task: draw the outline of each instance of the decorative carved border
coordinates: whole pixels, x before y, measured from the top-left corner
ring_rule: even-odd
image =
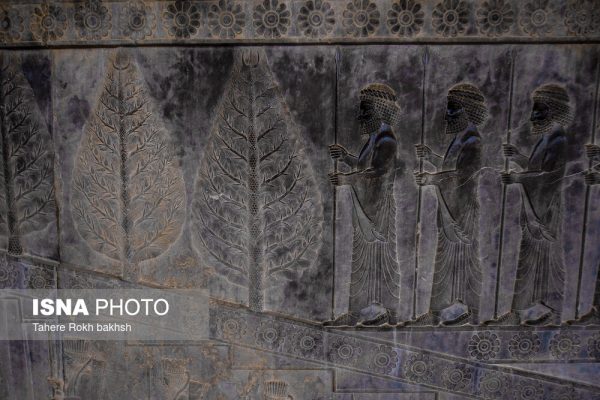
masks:
[[[494,364],[507,364],[523,362],[532,363],[591,363],[600,361],[600,326],[574,326],[564,325],[560,327],[502,327],[502,329],[478,326],[469,331],[464,330],[443,331],[444,340],[437,343],[431,343],[431,335],[440,332],[440,328],[430,328],[420,331],[395,331],[393,335],[383,332],[375,332],[367,334],[358,331],[354,333],[369,340],[371,338],[387,342],[391,345],[400,343],[413,348],[423,348],[433,352],[447,354],[476,362]],[[453,343],[451,350],[447,349],[447,343]],[[422,345],[427,342],[427,346]]]
[[[138,0],[122,1],[84,0],[80,2],[46,1],[16,2],[0,6],[0,47],[39,46],[87,46],[110,45],[240,43],[331,43],[508,42],[600,42],[600,10],[595,0],[284,0],[252,0],[146,1]]]
[[[600,326],[596,325],[585,326],[569,325],[538,327],[526,327],[502,326],[498,327],[472,326],[439,328],[429,327],[388,329],[384,330],[367,328],[360,329],[324,328],[318,323],[310,321],[296,321],[290,317],[280,315],[275,318],[290,324],[296,324],[324,334],[328,332],[343,335],[362,338],[362,340],[417,350],[422,348],[421,343],[427,343],[425,348],[431,352],[484,364],[507,364],[523,362],[534,363],[592,363],[600,361]],[[28,266],[26,275],[18,271],[17,261],[0,250],[0,276],[5,277],[0,282],[0,287],[52,288],[57,286],[57,279],[55,271],[60,271],[62,285],[57,288],[114,288],[119,287],[109,280],[113,277],[91,271],[82,271],[67,263],[61,263],[37,257],[21,256],[21,265],[29,265],[30,261],[36,266]],[[234,306],[213,298],[212,309],[227,312],[232,309],[237,310],[241,316],[254,315],[245,307],[241,305]],[[452,352],[432,347],[430,334],[435,333],[442,333],[446,339],[443,343],[453,343]],[[169,288],[165,286],[144,284],[140,287]],[[273,318],[268,314],[263,314],[265,318]],[[240,335],[244,332],[240,327]]]
[[[577,398],[581,399],[596,398],[598,387],[567,380],[495,365],[483,364],[480,360],[472,361],[446,355],[414,349],[400,344],[387,344],[374,339],[361,338],[342,331],[330,331],[281,318],[247,311],[239,308],[232,308],[216,302],[211,305],[211,338],[229,343],[324,364],[333,367],[355,371],[421,385],[436,390],[478,398],[501,398],[510,392],[514,398],[527,398],[533,393],[535,399]],[[491,332],[481,332],[485,335]]]

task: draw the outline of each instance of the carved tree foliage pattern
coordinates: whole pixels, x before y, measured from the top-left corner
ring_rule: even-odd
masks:
[[[231,79],[218,108],[207,148],[200,168],[193,208],[194,227],[198,241],[208,257],[216,262],[216,268],[233,283],[248,287],[250,307],[257,310],[263,309],[264,288],[278,281],[274,277],[295,278],[300,270],[310,265],[315,258],[321,235],[322,207],[313,172],[304,155],[301,143],[283,99],[269,69],[264,52],[238,54]]]
[[[32,90],[23,75],[16,67],[19,63],[3,55],[0,59],[0,122],[1,126],[0,145],[1,149],[0,160],[0,234],[8,236],[8,251],[14,254],[21,254],[23,250],[21,239],[23,235],[43,228],[54,219],[55,208],[52,165],[53,159],[51,138],[39,110],[36,105]]]
[[[79,233],[93,249],[122,263],[124,278],[137,279],[139,262],[158,256],[168,248],[179,235],[185,215],[185,193],[181,171],[173,159],[174,153],[168,142],[165,129],[151,111],[150,103],[133,61],[122,53],[118,53],[112,60],[95,112],[88,123],[78,156],[73,181],[72,209]]]

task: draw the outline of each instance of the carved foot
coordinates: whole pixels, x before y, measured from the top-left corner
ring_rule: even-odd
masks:
[[[541,303],[538,303],[533,306],[525,310],[520,313],[523,324],[528,325],[537,325],[544,324],[550,317],[553,313],[553,310]]]
[[[345,313],[336,318],[332,320],[326,321],[321,324],[325,327],[342,327],[346,326],[351,327],[357,325],[358,319],[354,314],[350,313]]]
[[[438,326],[440,322],[439,318],[436,314],[431,311],[418,317],[414,320],[405,322],[405,326],[411,327],[418,326]]]
[[[470,318],[472,314],[469,309],[470,308],[460,301],[456,301],[451,305],[440,312],[440,318],[441,324],[446,326],[453,325],[463,325],[469,322],[469,318]]]
[[[483,325],[490,326],[507,326],[520,325],[521,320],[518,313],[514,311],[511,311],[502,315],[496,319],[485,321]]]
[[[377,326],[387,324],[390,320],[390,311],[378,303],[374,303],[361,310],[359,318],[358,323],[364,326]]]
[[[552,311],[538,319],[532,320],[524,320],[521,325],[534,326],[560,326],[562,323],[561,319],[560,314],[554,311]]]
[[[579,319],[575,320],[568,321],[568,324],[573,325],[582,325],[586,326],[591,325],[600,325],[600,310],[598,306],[594,306],[589,312],[583,315]]]

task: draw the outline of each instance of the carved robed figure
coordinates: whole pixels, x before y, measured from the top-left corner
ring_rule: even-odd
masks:
[[[585,183],[591,186],[596,185],[600,185],[600,146],[593,144],[586,144],[586,154],[592,165],[590,169],[585,174]],[[588,322],[598,324],[600,324],[600,272],[597,275],[594,293],[592,310],[582,318],[582,322]]]
[[[429,311],[411,323],[417,325],[453,324],[477,321],[482,281],[478,250],[478,226],[479,220],[478,175],[482,165],[481,148],[481,137],[477,128],[485,121],[487,114],[484,97],[478,88],[468,83],[460,83],[448,91],[446,116],[446,134],[454,136],[443,157],[433,153],[429,147],[417,144],[417,155],[429,161],[438,171],[434,173],[420,172],[415,174],[417,185],[434,185],[438,203],[437,214],[437,245]]]
[[[397,142],[392,128],[399,114],[395,92],[384,84],[371,84],[361,90],[358,118],[361,134],[367,138],[358,156],[352,155],[341,145],[331,145],[330,150],[332,158],[338,159],[353,169],[350,173],[332,173],[329,178],[334,185],[347,185],[351,189],[353,225],[352,269],[350,283],[349,312],[329,323],[336,325],[352,325],[358,323],[366,325],[379,325],[385,323],[393,323],[400,290],[400,274],[396,251],[394,185],[396,166],[396,156]]]
[[[567,158],[568,137],[565,128],[571,121],[571,112],[568,95],[564,88],[553,84],[545,84],[533,92],[533,106],[531,116],[532,133],[540,136],[529,157],[522,155],[514,145],[507,144],[503,146],[504,155],[520,167],[521,171],[502,173],[503,184],[517,184],[521,195],[520,225],[522,234],[511,311],[498,319],[498,324],[541,324],[560,323],[560,317],[563,304],[565,273],[561,240],[562,188]]]

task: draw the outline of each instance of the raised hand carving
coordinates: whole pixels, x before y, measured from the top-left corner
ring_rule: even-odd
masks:
[[[166,250],[179,235],[185,214],[184,187],[182,175],[174,160],[173,150],[168,142],[166,130],[152,113],[149,99],[144,90],[133,61],[122,53],[118,53],[112,60],[95,112],[88,123],[78,156],[73,181],[72,208],[77,228],[80,234],[94,250],[122,263],[123,278],[136,281],[139,271],[139,262],[156,257]]]
[[[1,130],[0,145],[1,149],[0,186],[0,234],[8,236],[8,253],[19,254],[23,253],[22,236],[30,232],[42,229],[54,218],[55,207],[52,166],[53,162],[52,148],[50,135],[35,104],[32,91],[21,72],[17,70],[15,61],[3,55],[0,59],[0,118]]]
[[[288,111],[267,65],[265,53],[259,52],[254,54],[239,54],[229,83],[217,112],[199,176],[193,207],[194,224],[197,241],[207,256],[216,262],[218,271],[234,283],[248,287],[250,308],[262,311],[267,281],[275,285],[277,276],[295,277],[297,271],[310,265],[315,256],[321,236],[322,206],[311,169]]]

